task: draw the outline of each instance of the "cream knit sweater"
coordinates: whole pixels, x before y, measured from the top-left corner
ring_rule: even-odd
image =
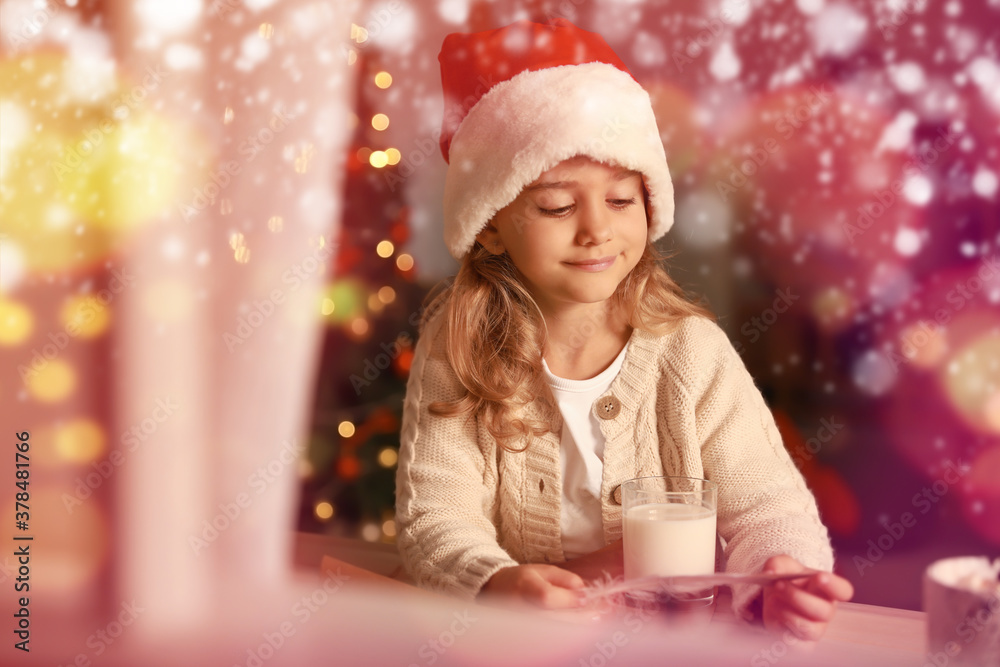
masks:
[[[622,482],[633,477],[665,474],[708,478],[719,485],[717,530],[725,542],[724,565],[727,571],[755,573],[772,555],[789,554],[808,567],[831,571],[834,559],[827,532],[819,518],[815,501],[783,446],[772,417],[746,368],[720,328],[703,317],[683,319],[672,333],[659,336],[635,329],[621,370],[607,393],[620,401],[620,411],[614,419],[599,420],[605,440],[602,491],[603,534],[607,544],[622,536],[621,506],[613,493]],[[524,563],[564,563],[560,531],[560,451],[561,414],[541,400],[529,405],[528,414],[552,424],[552,432],[534,440],[523,454],[503,451],[476,417],[441,418],[427,412],[430,402],[457,399],[463,390],[445,355],[444,309],[430,317],[418,341],[405,397],[396,488],[397,542],[405,567],[420,586],[471,598],[501,568]],[[760,587],[742,586],[733,589],[733,609],[744,618]]]

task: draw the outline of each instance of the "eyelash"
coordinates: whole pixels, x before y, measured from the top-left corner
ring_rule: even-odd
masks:
[[[636,204],[636,197],[626,199],[620,199],[608,200],[616,210],[623,211]],[[544,214],[553,217],[561,217],[567,214],[572,210],[573,206],[568,206],[555,209],[546,209],[539,207],[539,210]]]

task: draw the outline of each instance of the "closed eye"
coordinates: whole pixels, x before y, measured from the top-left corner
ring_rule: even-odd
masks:
[[[539,207],[540,212],[547,216],[558,217],[564,216],[572,210],[573,206],[570,205],[554,209],[547,209]]]
[[[610,205],[617,210],[624,210],[635,204],[636,204],[637,198],[633,197],[628,199],[617,199],[607,200]]]

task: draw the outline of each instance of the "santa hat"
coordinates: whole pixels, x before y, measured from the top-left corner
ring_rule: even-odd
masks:
[[[558,17],[546,25],[523,20],[503,28],[471,34],[456,33],[446,36],[439,56],[446,105],[440,143],[447,167],[444,202],[444,236],[450,253],[458,260],[474,246],[475,238],[499,210],[511,202],[541,174],[566,159],[581,155],[641,172],[651,206],[650,239],[657,240],[673,225],[673,188],[649,96],[599,34],[581,29]]]

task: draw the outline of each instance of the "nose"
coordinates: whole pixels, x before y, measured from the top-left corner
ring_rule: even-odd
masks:
[[[611,240],[614,236],[613,225],[610,213],[602,203],[592,203],[583,207],[578,218],[578,227],[576,237],[577,242],[581,245],[591,245],[598,246]]]

